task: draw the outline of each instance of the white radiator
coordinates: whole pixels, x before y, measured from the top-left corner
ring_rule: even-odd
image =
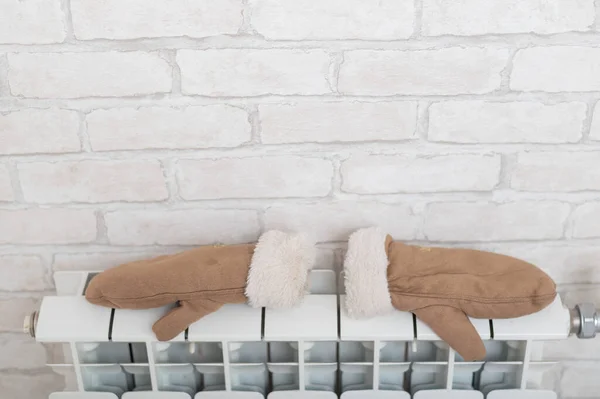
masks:
[[[565,339],[571,331],[571,314],[558,297],[554,303],[539,313],[515,319],[501,320],[472,320],[487,347],[487,358],[482,362],[465,362],[427,327],[410,313],[400,312],[368,320],[355,320],[345,317],[343,294],[338,294],[335,274],[331,271],[312,271],[310,294],[299,308],[285,311],[254,309],[244,305],[228,305],[195,323],[184,333],[167,343],[157,342],[151,329],[152,325],[167,309],[127,310],[98,307],[87,303],[82,293],[92,274],[84,272],[62,272],[54,274],[58,295],[44,298],[34,326],[36,340],[45,343],[63,343],[68,350],[66,364],[49,364],[58,373],[75,376],[76,392],[58,392],[50,395],[50,399],[219,399],[337,398],[352,399],[366,398],[465,399],[556,399],[556,393],[537,389],[542,374],[554,365],[540,360],[539,341]]]

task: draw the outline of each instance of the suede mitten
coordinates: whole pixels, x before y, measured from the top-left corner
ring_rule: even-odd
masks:
[[[413,246],[393,241],[391,237],[377,228],[365,228],[357,231],[351,235],[344,263],[344,274],[346,293],[346,307],[350,317],[370,317],[386,313],[394,309],[412,312],[463,357],[466,361],[483,360],[486,352],[483,342],[468,317],[486,319],[514,318],[537,312],[552,303],[556,295],[556,286],[552,279],[537,267],[524,261],[503,255],[476,250]]]
[[[177,254],[123,264],[100,273],[91,280],[85,292],[86,299],[93,304],[112,308],[129,309],[148,309],[178,303],[178,305],[153,325],[153,330],[158,340],[165,341],[172,339],[194,322],[206,315],[219,309],[223,304],[248,302],[253,307],[288,308],[300,303],[307,291],[307,276],[315,261],[315,246],[303,235],[285,233],[277,231],[270,231],[263,234],[256,244],[221,246],[204,246]]]

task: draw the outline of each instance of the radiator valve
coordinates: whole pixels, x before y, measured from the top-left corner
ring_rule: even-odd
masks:
[[[35,333],[38,315],[38,311],[33,311],[30,315],[25,317],[24,321],[23,328],[24,333],[28,334],[32,337],[35,338]]]
[[[570,310],[571,325],[570,334],[576,334],[577,338],[585,339],[594,338],[600,330],[600,317],[594,305],[590,303],[580,303]]]

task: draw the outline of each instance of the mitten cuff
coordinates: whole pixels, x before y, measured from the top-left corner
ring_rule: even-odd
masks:
[[[293,307],[301,302],[307,291],[309,271],[313,268],[316,254],[315,245],[305,235],[299,234],[286,233],[279,231],[268,231],[260,237],[255,249],[251,262],[246,285],[245,294],[250,305],[254,307],[285,308]]]
[[[386,250],[386,242],[387,234],[378,228],[373,227],[357,230],[349,237],[348,248],[344,263],[344,275],[346,295],[346,310],[349,316],[354,318],[365,317],[371,317],[387,313],[393,310],[387,279],[387,269],[389,263]]]

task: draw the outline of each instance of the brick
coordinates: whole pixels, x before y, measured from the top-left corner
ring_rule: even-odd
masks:
[[[224,50],[180,50],[177,54],[177,62],[181,69],[182,89],[184,93],[211,96],[255,96],[272,94],[277,95],[314,95],[330,93],[330,88],[327,79],[330,61],[329,54],[322,50],[252,49],[226,49]]]
[[[364,95],[446,95],[471,93],[476,94],[488,93],[498,88],[501,82],[500,73],[504,68],[508,57],[507,51],[475,48],[459,48],[456,47],[438,50],[398,51],[358,50],[345,52],[339,75],[339,91],[345,94]]]
[[[131,211],[120,211],[110,212],[105,215],[106,226],[110,243],[116,245],[197,245],[221,243],[228,244],[252,242],[258,238],[259,226],[256,212],[248,210],[206,210],[190,209],[187,210]]]
[[[0,210],[0,244],[55,244],[88,243],[96,240],[96,218],[94,212],[89,210],[45,209],[22,209],[18,210]]]
[[[600,102],[596,104],[593,116],[590,134],[590,138],[593,140],[600,140]]]
[[[0,370],[12,369],[23,370],[46,367],[46,351],[43,345],[23,334],[15,334],[7,333],[5,334],[0,334],[0,353],[4,354],[0,358]]]
[[[181,108],[153,107],[113,109],[95,111],[89,114],[86,119],[88,133],[93,151],[157,149],[177,149],[227,147],[235,147],[251,140],[251,126],[248,120],[247,112],[239,108],[223,105],[211,105],[209,106],[193,106]]]
[[[338,102],[332,103],[316,102],[291,104],[265,104],[259,106],[259,110],[262,142],[266,144],[315,142],[337,142],[386,141],[405,140],[414,138],[416,129],[417,113],[417,102]]]
[[[429,117],[428,140],[438,142],[475,143],[573,143],[579,141],[582,136],[583,123],[586,117],[586,104],[577,102],[548,105],[535,102],[510,102],[506,103],[477,101],[446,101],[432,104],[429,108]]]
[[[510,187],[517,190],[542,192],[551,191],[567,191],[600,190],[600,152],[588,152],[579,151],[575,152],[528,152],[519,154],[510,179]]]
[[[341,167],[342,181],[342,190],[346,192],[363,194],[392,193],[408,193],[460,191],[486,191],[491,190],[498,184],[501,167],[501,157],[497,155],[481,155],[465,154],[463,155],[416,156],[408,155],[381,155],[357,156],[343,162]]]
[[[549,92],[578,91],[583,92],[600,90],[600,75],[598,71],[600,67],[600,48],[568,46],[553,46],[549,47],[538,47],[523,49],[518,51],[513,62],[513,67],[510,79],[510,86],[512,90],[521,91],[538,91]]]
[[[563,364],[553,364],[549,370],[545,369],[542,365],[542,372],[528,373],[528,386],[533,386],[535,385],[536,389],[548,390],[554,392],[559,393],[559,388],[558,384],[560,380],[560,375],[562,372]],[[541,346],[538,344],[534,348],[538,348]]]
[[[48,277],[48,271],[39,257],[26,255],[0,255],[0,271],[3,277],[0,281],[0,291],[42,291],[52,287]]]
[[[548,34],[573,31],[588,31],[590,26],[594,21],[594,0],[582,0],[574,2],[570,0],[491,0],[486,1],[470,0],[449,1],[439,0],[425,0],[423,4],[422,34],[429,36],[450,35],[463,35],[461,36],[493,34],[529,33]]]
[[[52,271],[101,271],[125,263],[153,258],[159,256],[169,254],[165,251],[146,250],[146,251],[109,252],[107,253],[59,253],[54,255]]]
[[[95,39],[131,39],[155,37],[169,37],[186,36],[196,38],[225,34],[236,34],[242,22],[242,0],[224,0],[216,2],[208,0],[191,1],[183,0],[157,0],[150,2],[143,0],[130,0],[126,1],[114,0],[97,1],[89,0],[71,0],[71,7],[75,36],[82,40]]]
[[[414,215],[409,207],[405,205],[393,205],[369,202],[339,202],[308,205],[275,206],[268,209],[265,214],[265,229],[279,229],[301,231],[311,235],[317,242],[340,241],[347,241],[351,233],[360,228],[373,226],[377,225],[397,239],[411,239],[415,238],[419,223],[419,218]]]
[[[496,252],[522,259],[536,265],[550,275],[557,284],[592,283],[600,283],[600,271],[597,267],[597,261],[600,257],[600,248],[593,246],[561,244],[551,244],[543,242],[544,243],[520,244],[515,246],[499,245],[495,245],[490,248],[483,248]]]
[[[562,237],[564,225],[569,212],[569,205],[551,201],[519,201],[502,204],[479,202],[431,203],[427,209],[424,229],[427,239],[434,241],[491,241],[549,239],[557,239]]]
[[[66,28],[60,0],[29,0],[25,1],[13,0],[2,1],[0,17],[0,43],[33,44],[58,43],[64,41],[66,34]]]
[[[578,361],[576,362],[563,362],[561,365],[562,371],[559,376],[558,385],[561,394],[560,398],[569,398],[586,399],[584,398],[596,399],[600,390],[600,379],[597,377],[600,372],[600,361]],[[589,349],[593,347],[593,343],[588,345]]]
[[[81,146],[78,135],[79,125],[79,115],[74,111],[55,109],[34,109],[30,108],[4,114],[0,114],[0,137],[2,137],[2,145],[0,145],[0,154],[66,153],[71,152],[80,152]]]
[[[333,39],[392,40],[408,38],[412,34],[415,13],[413,0],[332,0],[328,1],[310,0],[281,0],[276,2],[268,0],[250,0],[252,26],[267,39],[278,40]]]
[[[11,180],[8,169],[5,165],[0,164],[0,202],[5,201],[14,201],[14,196],[12,187]]]
[[[70,98],[93,97],[128,96],[144,95],[170,92],[172,70],[168,63],[156,53],[148,53],[136,51],[128,52],[108,52],[60,53],[27,53],[9,54],[9,81],[13,95],[38,98]]]
[[[5,399],[47,399],[49,393],[62,391],[64,387],[64,378],[57,374],[44,371],[44,373],[29,374],[5,373],[0,373],[0,391]]]
[[[589,202],[576,208],[572,216],[572,236],[578,238],[589,238],[600,237],[600,226],[597,221],[600,220],[600,202]]]
[[[285,197],[320,197],[325,196],[330,192],[333,173],[333,166],[330,161],[322,159],[287,156],[274,156],[276,157],[246,158],[223,158],[215,160],[183,160],[178,162],[177,171],[180,195],[185,199],[254,198]]]
[[[116,161],[94,160],[82,161],[44,162],[19,163],[17,167],[25,200],[32,203],[57,203],[80,202],[94,203],[116,201],[129,201],[133,202],[160,201],[168,198],[168,192],[161,166],[158,161],[135,160]]]
[[[548,341],[543,341],[543,356],[545,361],[583,360],[600,360],[598,353],[600,353],[600,340],[592,339],[580,339],[575,336],[572,336],[567,339]]]
[[[587,282],[584,284],[560,286],[558,290],[564,304],[571,307],[583,302],[589,302],[597,304],[600,303],[600,291],[597,284],[587,284]]]
[[[23,330],[23,324],[25,317],[30,315],[34,310],[39,309],[40,300],[39,298],[23,297],[11,297],[7,298],[0,298],[0,314],[2,314],[2,318],[0,318],[0,332],[17,332],[21,333]]]

